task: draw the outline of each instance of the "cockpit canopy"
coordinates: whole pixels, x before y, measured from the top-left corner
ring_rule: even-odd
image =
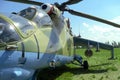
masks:
[[[47,25],[50,26],[52,25],[52,21],[49,15],[44,11],[39,8],[35,7],[30,7],[28,8],[23,10],[18,13],[18,15],[19,15],[27,19],[34,21],[39,27]]]
[[[34,30],[34,27],[30,21],[18,15],[16,15],[12,14],[12,16],[11,14],[9,18],[13,21],[16,28],[19,29],[22,34],[22,35],[26,36],[30,35],[31,32],[31,35]]]
[[[18,41],[20,40],[20,38],[15,30],[13,25],[12,25],[5,20],[1,18],[0,19],[0,43],[6,43]]]
[[[36,9],[34,8],[29,7],[29,8],[23,10],[18,13],[18,15],[19,15],[30,20],[34,18],[32,17],[34,17],[36,13]]]
[[[45,12],[39,8],[34,7],[30,7],[28,8],[23,10],[18,13],[14,14],[12,14],[8,17],[14,22],[14,25],[11,24],[13,23],[8,23],[10,22],[5,19],[1,17],[0,18],[0,44],[18,41],[20,40],[20,35],[18,34],[19,30],[18,32],[16,32],[16,28],[20,30],[21,33],[25,34],[26,36],[28,32],[34,30],[34,28],[32,24],[31,25],[31,21],[32,21],[36,23],[38,27],[47,26],[51,26],[53,24],[51,19],[49,15]]]

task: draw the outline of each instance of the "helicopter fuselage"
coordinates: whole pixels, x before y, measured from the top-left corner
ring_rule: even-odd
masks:
[[[58,15],[53,14],[51,18],[48,14],[41,10],[36,8],[28,8],[16,14],[12,14],[8,17],[1,15],[0,16],[0,21],[1,25],[0,32],[0,66],[0,80],[22,80],[26,80],[30,78],[35,72],[35,70],[40,69],[51,67],[53,68],[57,66],[63,65],[72,61],[73,61],[73,38],[71,34],[70,33],[70,29],[68,28],[68,24],[66,19],[63,17],[61,12],[57,12],[60,14]],[[28,11],[29,13],[26,12]]]

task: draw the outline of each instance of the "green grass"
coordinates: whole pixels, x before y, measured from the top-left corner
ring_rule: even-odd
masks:
[[[109,57],[110,59],[110,51],[104,50],[99,51],[101,52],[95,52],[94,48],[93,51],[94,53],[92,57],[88,58],[84,56],[84,51],[86,50],[82,49],[78,49],[76,52],[81,55],[83,56],[84,60],[87,60],[89,64],[89,69],[87,70],[82,69],[80,66],[77,66],[73,64],[68,64],[68,65],[57,68],[55,70],[45,69],[40,72],[38,76],[39,79],[37,80],[120,80],[120,48],[117,48],[113,51],[115,51],[115,58],[117,59],[113,60],[108,60]]]

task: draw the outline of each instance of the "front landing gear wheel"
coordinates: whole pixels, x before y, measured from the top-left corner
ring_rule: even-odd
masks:
[[[84,61],[83,64],[83,68],[87,70],[89,66],[88,63],[88,61]]]

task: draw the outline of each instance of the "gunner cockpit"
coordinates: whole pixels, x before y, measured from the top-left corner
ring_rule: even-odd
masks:
[[[18,41],[20,40],[20,38],[15,30],[14,26],[9,23],[5,20],[1,18],[0,19],[0,45],[2,43],[6,43]]]

